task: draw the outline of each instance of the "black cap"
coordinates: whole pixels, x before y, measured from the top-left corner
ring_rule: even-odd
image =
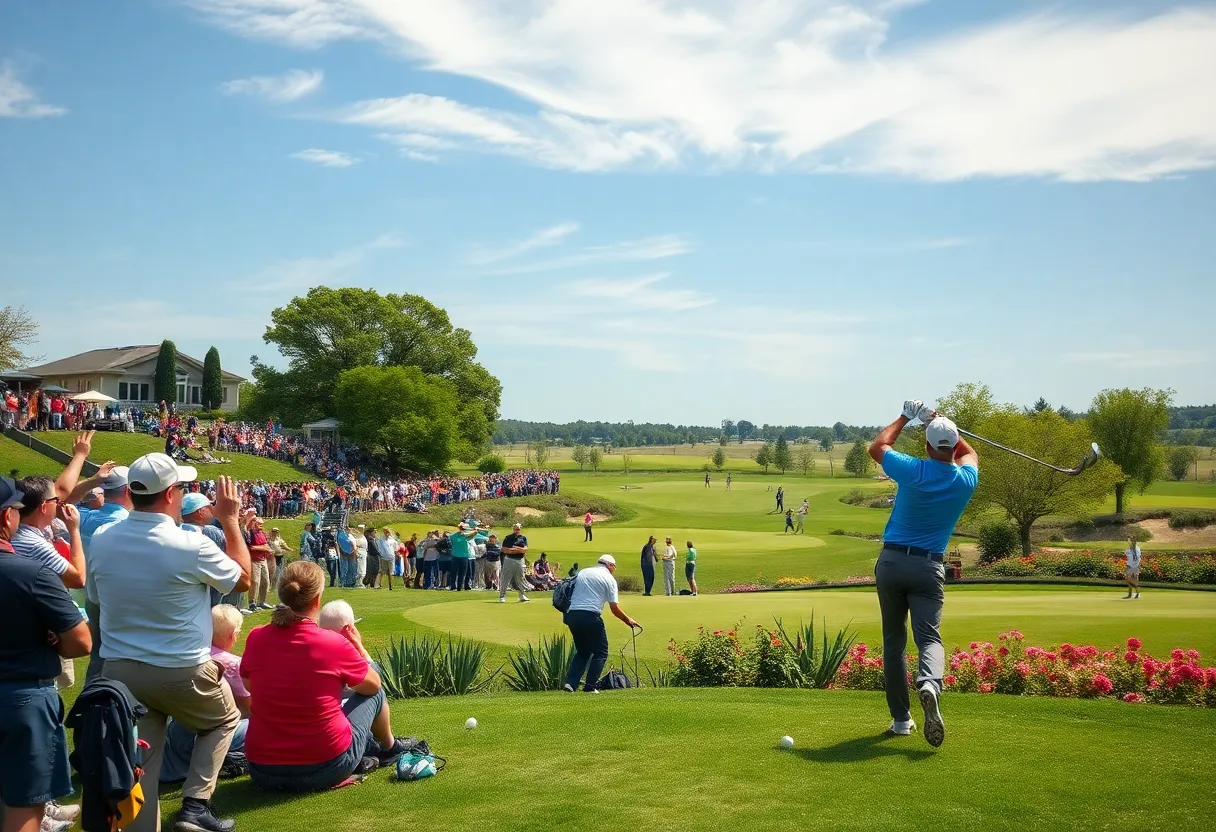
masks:
[[[24,508],[23,501],[25,494],[18,489],[14,480],[6,477],[0,477],[0,510],[4,509],[13,508],[21,509]]]

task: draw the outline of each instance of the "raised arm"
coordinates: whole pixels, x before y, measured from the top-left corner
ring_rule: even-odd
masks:
[[[904,427],[912,420],[918,418],[927,422],[932,414],[921,400],[908,400],[904,402],[902,413],[896,420],[881,430],[869,446],[868,451],[872,459],[881,466],[886,452],[892,449]]]
[[[74,445],[72,458],[55,482],[54,486],[56,495],[64,502],[71,502],[70,498],[77,486],[82,468],[84,463],[91,452],[91,442],[95,432],[91,430],[78,434]]]
[[[231,477],[221,475],[217,478],[216,489],[215,517],[219,521],[226,539],[225,554],[236,562],[242,574],[233,588],[234,593],[247,591],[250,586],[251,561],[239,520],[241,503],[240,495]]]

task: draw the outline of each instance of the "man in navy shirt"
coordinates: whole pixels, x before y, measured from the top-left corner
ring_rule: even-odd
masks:
[[[907,622],[910,615],[919,657],[915,683],[924,714],[924,738],[935,748],[944,742],[945,729],[938,705],[946,659],[939,632],[944,596],[944,554],[955,526],[978,485],[978,456],[961,437],[954,423],[930,410],[920,400],[905,401],[901,416],[881,431],[869,447],[869,454],[898,486],[894,507],[883,536],[883,547],[875,569],[883,632],[884,678],[887,702],[893,721],[890,732],[907,736],[916,728],[910,713],[906,666]],[[925,424],[926,460],[892,450],[903,428],[915,418]]]
[[[5,624],[0,629],[0,800],[4,809],[6,829],[39,829],[48,802],[72,792],[66,736],[59,718],[62,705],[54,681],[61,671],[61,660],[88,656],[92,640],[83,617],[58,576],[42,561],[17,555],[10,543],[18,527],[23,495],[12,479],[0,478],[0,609],[5,610]]]

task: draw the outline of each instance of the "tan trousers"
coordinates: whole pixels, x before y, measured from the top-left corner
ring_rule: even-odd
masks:
[[[271,584],[269,561],[251,561],[251,573],[250,606],[252,607],[256,604],[264,604]]]
[[[497,589],[501,565],[499,561],[490,562],[483,558],[481,561],[481,575],[485,589]]]
[[[167,718],[172,717],[198,735],[182,792],[184,797],[209,800],[214,790],[224,758],[240,719],[230,688],[222,682],[222,670],[212,659],[198,666],[183,668],[163,668],[141,662],[126,660],[106,660],[103,672],[105,677],[122,682],[136,699],[148,708],[148,714],[138,722],[139,737],[151,746],[145,755],[141,783],[146,801],[143,809],[125,832],[159,832],[158,784],[163,754]]]

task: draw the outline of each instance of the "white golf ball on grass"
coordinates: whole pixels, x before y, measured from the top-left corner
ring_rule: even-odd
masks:
[[[787,735],[782,737],[779,742],[781,746],[786,749],[794,748],[794,739],[790,736]]]
[[[478,725],[477,718],[471,717],[466,720],[465,725],[466,729],[471,730],[476,729]]]

